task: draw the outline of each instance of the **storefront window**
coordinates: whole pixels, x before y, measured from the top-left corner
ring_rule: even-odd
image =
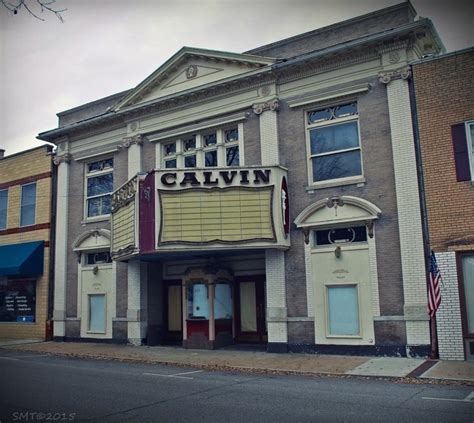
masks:
[[[188,314],[188,319],[209,319],[208,291],[208,287],[207,284],[201,283],[195,283],[188,285],[187,291]]]
[[[5,278],[0,278],[0,322],[35,322],[36,290],[36,282],[33,280],[8,280]]]
[[[223,282],[218,282],[215,286],[214,312],[215,319],[232,319],[232,293],[230,284]]]

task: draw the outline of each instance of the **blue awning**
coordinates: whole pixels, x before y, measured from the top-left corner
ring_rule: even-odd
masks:
[[[44,252],[44,241],[36,241],[34,242],[29,242],[16,244],[0,245],[0,276],[37,276],[43,274]]]

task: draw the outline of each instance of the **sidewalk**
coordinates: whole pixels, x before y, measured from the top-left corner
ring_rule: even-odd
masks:
[[[238,371],[261,373],[356,376],[386,377],[456,381],[474,385],[474,362],[456,362],[390,357],[373,357],[297,354],[273,354],[264,352],[227,350],[189,350],[178,347],[150,347],[146,346],[136,347],[124,345],[92,343],[54,342],[42,342],[44,343],[4,345],[0,346],[2,348],[79,358],[104,359],[162,364],[171,364],[177,366],[202,368],[207,370]]]

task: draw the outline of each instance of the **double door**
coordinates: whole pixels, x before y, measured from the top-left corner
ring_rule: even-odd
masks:
[[[265,318],[266,303],[265,296],[265,279],[261,276],[249,277],[236,278],[233,285],[233,293],[234,325],[235,331],[234,335],[236,342],[250,342],[254,343],[267,342],[267,334]],[[165,294],[166,306],[165,315],[166,337],[167,341],[176,342],[182,340],[182,324],[183,320],[182,311],[182,287],[180,282],[177,281],[166,285]]]

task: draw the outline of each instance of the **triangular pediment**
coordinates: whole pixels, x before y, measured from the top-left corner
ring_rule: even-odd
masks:
[[[231,53],[184,47],[179,51],[134,89],[113,108],[119,110],[155,101],[159,99],[194,90],[226,80],[230,80],[245,75],[258,72],[274,63],[274,59],[244,54]]]

